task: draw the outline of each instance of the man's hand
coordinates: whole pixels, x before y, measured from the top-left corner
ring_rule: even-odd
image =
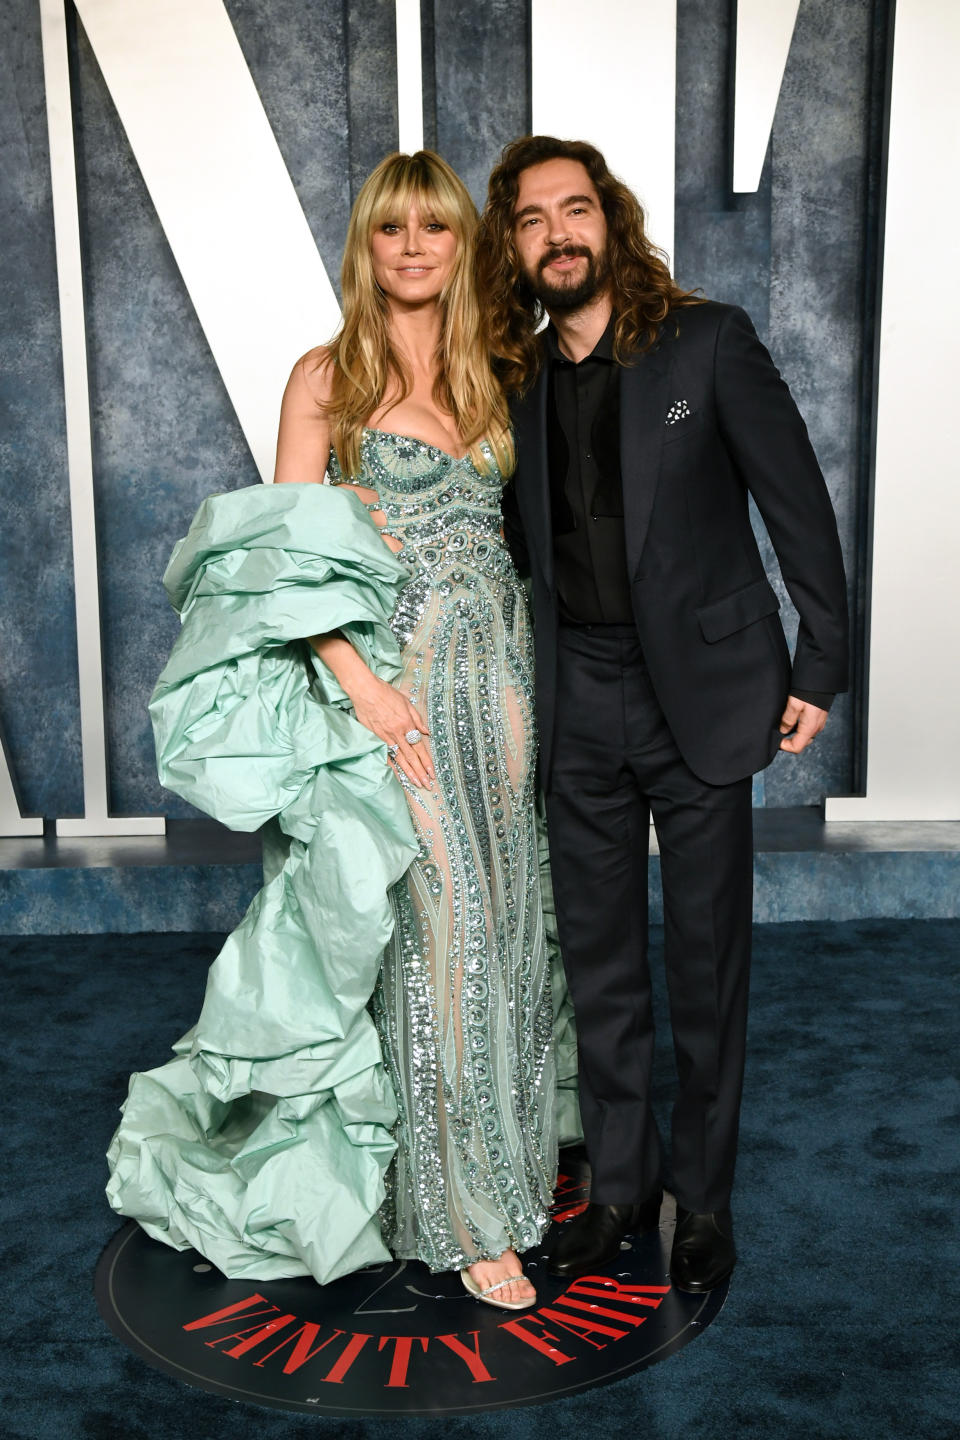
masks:
[[[781,741],[780,749],[796,754],[804,750],[824,727],[828,717],[828,711],[789,695],[780,723],[780,732],[786,737]]]

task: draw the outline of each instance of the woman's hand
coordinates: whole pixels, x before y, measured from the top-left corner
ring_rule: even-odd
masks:
[[[417,710],[400,692],[368,671],[369,678],[352,691],[347,689],[357,720],[384,741],[393,753],[390,763],[418,786],[432,786],[435,774],[426,737],[429,733],[427,726]],[[411,731],[419,731],[424,738],[411,744],[405,736]]]
[[[405,738],[409,732],[418,731],[424,737],[430,732],[415,707],[393,686],[374,675],[351,644],[338,632],[311,637],[309,644],[333,673],[352,704],[357,720],[386,743],[391,753],[389,762],[418,786],[433,786],[435,774],[426,739],[418,739],[412,744]]]

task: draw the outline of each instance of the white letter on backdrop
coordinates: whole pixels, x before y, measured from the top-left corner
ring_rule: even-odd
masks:
[[[531,23],[532,59],[532,131],[588,141],[601,149],[611,170],[631,188],[645,206],[650,238],[672,258],[674,227],[675,160],[676,0],[598,0],[586,9],[580,0],[532,0]]]
[[[799,7],[800,0],[736,0],[736,36],[732,189],[736,192],[755,192],[759,185]]]
[[[960,507],[955,429],[956,367],[951,361],[960,327],[960,196],[953,181],[960,144],[960,7],[937,0],[900,0],[896,7],[885,209],[870,618],[866,796],[827,799],[825,816],[831,821],[960,820],[960,665],[958,661],[957,590]],[[918,278],[922,274],[935,286],[935,294],[918,301]]]

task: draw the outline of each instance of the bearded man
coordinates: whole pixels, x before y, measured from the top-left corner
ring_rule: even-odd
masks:
[[[823,727],[831,699],[847,685],[847,594],[835,517],[803,420],[744,311],[679,290],[647,235],[641,206],[590,144],[536,136],[509,144],[492,175],[478,239],[478,277],[493,351],[512,402],[519,465],[504,498],[507,539],[532,578],[541,759],[560,941],[577,1019],[583,1132],[592,1175],[589,1208],[559,1232],[552,1271],[574,1277],[616,1258],[623,1237],[658,1227],[662,1195],[661,1145],[650,1104],[653,1024],[647,950],[647,855],[651,814],[659,843],[664,908],[665,960],[678,1082],[672,1117],[672,1178],[678,1208],[670,1271],[676,1287],[699,1294],[725,1282],[736,1261],[730,1206],[743,1075],[752,915],[752,775],[782,750],[799,754]],[[749,494],[763,516],[800,623],[793,665],[748,515]]]

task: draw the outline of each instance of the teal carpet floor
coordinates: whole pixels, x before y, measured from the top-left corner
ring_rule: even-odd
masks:
[[[93,1299],[92,1276],[100,1252],[119,1224],[103,1200],[103,1159],[129,1071],[157,1064],[196,1016],[217,937],[172,935],[0,938],[6,1038],[2,1053],[5,1101],[0,1432],[12,1440],[258,1440],[515,1437],[519,1440],[630,1436],[642,1440],[903,1440],[954,1440],[960,1431],[960,1374],[956,1314],[960,1232],[960,921],[877,921],[760,926],[756,938],[750,1042],[735,1212],[741,1257],[724,1310],[702,1336],[670,1359],[610,1386],[538,1407],[440,1420],[345,1420],[265,1409],[188,1388],[129,1353],[101,1322]],[[671,1084],[668,1030],[663,1023],[657,1101],[666,1107]]]

